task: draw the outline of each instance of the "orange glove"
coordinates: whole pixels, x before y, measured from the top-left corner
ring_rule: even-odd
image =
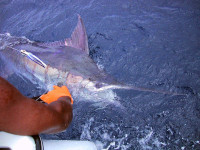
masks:
[[[49,104],[49,103],[59,100],[57,99],[63,96],[67,96],[70,97],[71,101],[71,104],[73,104],[73,99],[67,87],[65,86],[59,87],[54,85],[53,87],[54,89],[48,92],[48,93],[41,96],[40,99]]]

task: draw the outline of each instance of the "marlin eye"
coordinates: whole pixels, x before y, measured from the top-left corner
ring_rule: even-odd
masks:
[[[25,50],[21,50],[21,53],[27,52]]]
[[[62,82],[58,82],[57,85],[58,86],[60,87],[64,85],[63,84]]]
[[[100,88],[104,86],[103,85],[102,83],[96,83],[95,86],[96,88]]]

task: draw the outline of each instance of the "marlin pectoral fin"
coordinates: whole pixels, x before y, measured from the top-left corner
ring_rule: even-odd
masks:
[[[36,56],[31,53],[26,51],[27,50],[21,50],[21,52],[24,56],[25,55],[30,59],[41,66],[45,68],[48,66],[41,60]]]

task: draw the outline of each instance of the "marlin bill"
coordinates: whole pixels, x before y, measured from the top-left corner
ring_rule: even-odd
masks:
[[[148,89],[125,85],[119,83],[99,68],[89,56],[88,40],[85,28],[82,19],[78,14],[78,22],[70,38],[67,38],[61,41],[57,41],[48,43],[44,43],[32,41],[24,37],[18,37],[12,36],[8,33],[4,34],[0,34],[0,63],[2,64],[0,68],[0,75],[6,79],[13,74],[15,74],[18,76],[26,78],[32,82],[38,82],[42,88],[48,91],[52,89],[53,85],[66,85],[69,89],[73,97],[76,97],[80,99],[84,99],[96,101],[113,102],[116,98],[116,94],[112,89],[124,89],[141,91],[152,92],[160,94],[181,95],[185,95],[183,94],[175,93]]]

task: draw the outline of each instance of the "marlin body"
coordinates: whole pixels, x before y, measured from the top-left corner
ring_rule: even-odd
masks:
[[[35,81],[39,81],[43,83],[44,87],[47,91],[51,90],[53,85],[67,85],[73,97],[92,100],[100,100],[115,101],[116,95],[113,91],[113,89],[131,89],[141,91],[146,91],[164,94],[180,95],[176,93],[171,93],[140,88],[123,85],[119,84],[113,79],[107,75],[106,75],[104,71],[99,69],[97,66],[89,56],[88,41],[86,31],[82,20],[80,16],[78,16],[78,21],[77,25],[70,38],[68,38],[62,41],[58,41],[50,43],[40,43],[31,41],[24,37],[15,37],[8,34],[0,34],[0,57],[4,64],[4,66],[1,70],[0,75],[5,78],[6,78],[11,74],[15,73],[20,76],[24,76],[33,82]]]

